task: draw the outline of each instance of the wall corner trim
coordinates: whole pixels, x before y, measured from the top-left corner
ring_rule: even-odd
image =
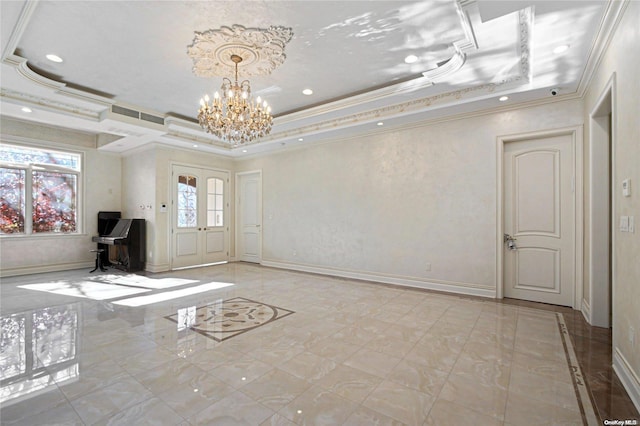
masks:
[[[591,310],[589,302],[585,299],[583,297],[581,307],[581,312],[586,322],[591,325]]]

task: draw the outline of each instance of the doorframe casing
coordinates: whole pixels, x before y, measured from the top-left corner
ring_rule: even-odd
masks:
[[[589,324],[602,327],[613,327],[615,313],[614,306],[614,284],[616,280],[615,256],[616,228],[617,221],[615,199],[616,183],[615,152],[616,130],[615,120],[616,114],[616,73],[614,72],[603,89],[589,114],[589,139],[588,143],[589,149],[589,205],[584,207],[589,209],[589,221],[588,226],[589,250],[587,267],[589,271],[588,287],[589,301],[583,300],[582,313]],[[610,245],[609,249],[610,253],[610,281],[606,288],[594,280],[594,272],[596,260],[594,256],[594,234],[597,230],[595,224],[594,213],[597,209],[594,188],[595,177],[594,172],[595,164],[598,160],[594,158],[595,145],[603,140],[595,140],[594,131],[595,121],[602,115],[598,114],[609,101],[610,112],[609,131],[609,159],[609,203],[610,225],[609,229]]]
[[[575,126],[502,136],[496,137],[496,226],[497,230],[496,241],[496,299],[504,299],[504,280],[503,276],[504,260],[503,238],[504,232],[503,202],[504,196],[504,147],[506,143],[518,142],[531,139],[560,136],[571,136],[572,142],[574,174],[573,178],[574,236],[574,273],[572,309],[580,309],[583,296],[583,287],[582,283],[583,275],[583,186],[583,126]]]
[[[263,217],[262,192],[262,170],[260,169],[235,173],[235,196],[234,198],[235,222],[234,239],[235,237],[234,252],[234,259],[239,260],[239,250],[241,226],[240,225],[240,211],[239,204],[241,188],[240,181],[241,176],[256,174],[259,176],[260,185],[259,186],[261,206],[260,207],[261,215]],[[264,220],[261,216],[261,222],[259,250],[259,264],[262,264],[263,240]]]
[[[227,173],[228,177],[227,186],[227,191],[229,194],[225,208],[225,217],[231,218],[230,212],[231,208],[230,204],[231,180],[231,170],[227,169],[203,166],[198,164],[186,163],[178,161],[169,161],[168,187],[170,204],[169,203],[167,226],[168,234],[168,255],[169,271],[174,270],[173,263],[173,250],[174,246],[173,223],[175,212],[174,204],[175,200],[173,173],[174,166],[213,171]],[[225,240],[229,253],[225,262],[229,262],[231,258],[231,221],[227,221],[227,236]],[[203,266],[201,265],[185,267],[188,268]]]

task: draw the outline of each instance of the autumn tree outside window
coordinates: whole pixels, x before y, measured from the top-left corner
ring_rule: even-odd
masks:
[[[14,235],[51,234],[71,234],[80,232],[78,219],[79,187],[81,180],[81,154],[37,147],[12,145],[1,143],[0,148],[0,235]]]

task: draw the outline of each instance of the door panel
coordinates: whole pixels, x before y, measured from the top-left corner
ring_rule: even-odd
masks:
[[[194,265],[199,263],[201,258],[199,245],[198,216],[198,210],[199,206],[198,197],[199,188],[201,180],[193,170],[182,167],[180,168],[174,168],[173,179],[173,191],[174,197],[173,201],[174,213],[174,218],[172,226],[173,244],[172,267],[181,267]]]
[[[252,256],[257,256],[259,253],[259,237],[255,234],[245,234],[244,245],[244,251],[245,255]]]
[[[210,171],[205,171],[206,175],[206,211],[203,218],[204,232],[204,241],[205,249],[203,255],[202,264],[221,262],[228,260],[228,226],[225,221],[227,216],[225,213],[227,205],[226,196],[227,192],[226,188],[227,174],[225,173]]]
[[[224,232],[220,232],[216,231],[217,232],[207,232],[207,238],[206,249],[207,247],[206,253],[210,254],[223,252],[225,250],[224,237]]]
[[[260,173],[238,175],[238,183],[239,191],[238,202],[239,222],[238,227],[239,231],[238,240],[238,256],[240,260],[249,262],[260,263],[261,259],[261,227],[262,223],[261,178]]]
[[[197,233],[193,232],[184,232],[176,235],[177,247],[176,254],[180,257],[188,256],[193,255],[197,255],[198,250],[197,243]]]
[[[515,250],[511,250],[505,243],[504,256],[504,296],[514,298],[568,306],[572,306],[575,285],[574,278],[574,250],[575,214],[572,184],[574,169],[573,139],[567,135],[505,143],[504,152],[504,232],[515,238]]]
[[[229,227],[226,222],[228,215],[228,173],[219,171],[179,166],[173,166],[172,170],[173,182],[173,210],[172,231],[173,235],[172,246],[172,268],[186,267],[219,262],[228,261]]]
[[[515,284],[515,289],[530,290],[548,291],[560,293],[559,266],[559,251],[539,247],[537,248],[518,248],[515,254],[516,258],[518,275]]]
[[[518,199],[515,205],[517,222],[515,232],[520,234],[525,233],[540,234],[545,233],[557,235],[558,223],[560,215],[557,197],[560,191],[558,177],[559,151],[555,150],[528,152],[515,156],[515,176],[517,180],[515,189]]]

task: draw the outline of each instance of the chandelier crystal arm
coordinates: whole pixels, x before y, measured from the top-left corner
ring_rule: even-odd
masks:
[[[250,82],[245,80],[238,84],[238,65],[243,59],[237,55],[232,55],[231,59],[235,65],[235,80],[232,84],[230,79],[224,77],[221,88],[222,96],[216,92],[212,100],[206,95],[200,102],[200,107],[198,115],[198,120],[201,126],[208,132],[236,146],[249,142],[269,134],[272,124],[271,110],[266,101],[263,102],[259,96],[255,102],[251,96]]]

